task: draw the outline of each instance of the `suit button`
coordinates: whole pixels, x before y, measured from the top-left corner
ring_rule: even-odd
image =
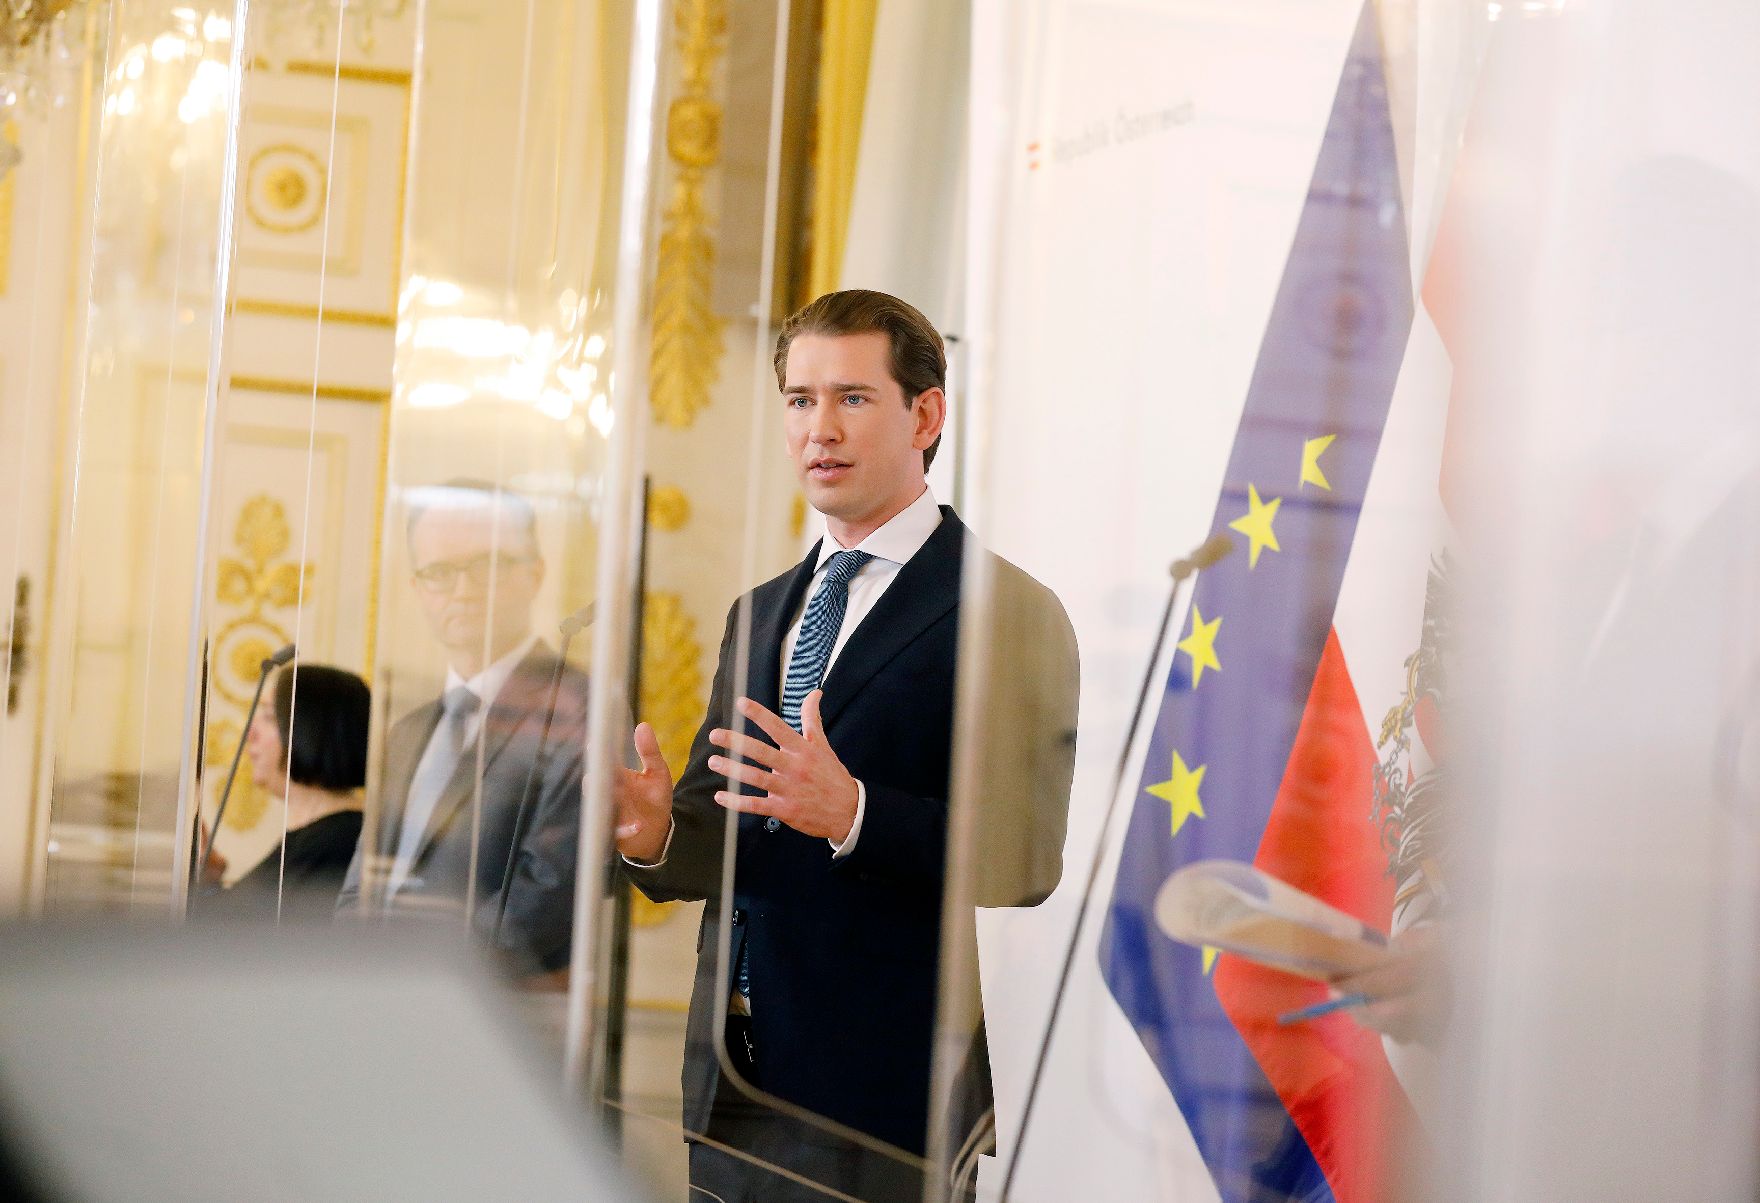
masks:
[[[764,825],[765,831],[773,833],[777,831],[782,827],[781,821],[777,818],[772,816],[766,819]]]
[[[745,912],[741,909],[735,908],[732,913],[731,921],[734,926],[738,926],[742,925],[745,919]]]

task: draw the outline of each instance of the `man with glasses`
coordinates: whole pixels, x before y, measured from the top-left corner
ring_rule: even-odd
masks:
[[[365,832],[339,906],[380,905],[397,914],[428,913],[456,917],[468,907],[473,931],[510,957],[516,972],[538,974],[565,969],[570,952],[586,701],[586,676],[563,663],[532,629],[532,608],[545,574],[532,505],[519,494],[481,481],[457,480],[413,490],[406,528],[415,596],[446,664],[440,695],[397,720],[385,738],[376,829]]]

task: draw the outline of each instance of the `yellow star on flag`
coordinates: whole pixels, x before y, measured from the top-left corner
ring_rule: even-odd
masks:
[[[1262,500],[1254,485],[1249,484],[1249,513],[1229,524],[1230,528],[1248,537],[1250,541],[1249,568],[1255,568],[1262,550],[1268,548],[1273,551],[1281,551],[1273,526],[1282,499],[1274,497],[1268,502]]]
[[[1200,765],[1195,770],[1188,767],[1176,750],[1172,758],[1171,776],[1170,780],[1147,787],[1149,793],[1170,803],[1172,807],[1172,834],[1177,835],[1187,819],[1194,816],[1201,819],[1205,817],[1199,791],[1208,766]]]
[[[1220,951],[1216,946],[1204,945],[1202,949],[1203,965],[1203,972],[1208,975],[1213,968]]]
[[[1303,447],[1300,480],[1302,487],[1311,484],[1323,490],[1331,491],[1331,486],[1319,464],[1319,458],[1335,440],[1336,435],[1326,435],[1306,440]]]
[[[1186,652],[1192,659],[1193,689],[1197,686],[1206,667],[1220,672],[1221,666],[1215,651],[1215,642],[1222,619],[1218,617],[1207,623],[1203,621],[1200,612],[1194,603],[1192,608],[1193,622],[1191,634],[1176,645],[1177,649]]]

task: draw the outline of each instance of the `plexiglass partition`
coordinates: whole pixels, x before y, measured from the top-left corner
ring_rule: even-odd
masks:
[[[1717,20],[1656,5],[1341,3],[1301,6],[982,1],[885,23],[868,62],[857,187],[836,188],[846,6],[767,0],[373,0],[345,5],[117,0],[70,5],[0,60],[0,613],[8,616],[0,758],[4,837],[36,854],[3,897],[50,912],[135,910],[467,949],[539,1032],[543,1072],[586,1100],[633,1173],[663,1197],[892,1200],[1309,1199],[1740,1196],[1754,1180],[1754,424],[1746,349],[1756,254],[1746,64]],[[931,138],[900,92],[969,71],[969,125]],[[868,295],[808,306],[827,281],[900,293],[910,309]],[[1693,84],[1680,98],[1645,73],[1653,57]]]
[[[746,6],[724,29],[701,21],[707,6],[680,5],[669,32],[661,94],[669,99],[661,185],[645,465],[648,481],[638,717],[648,728],[633,742],[627,722],[593,738],[634,748],[588,800],[591,830],[634,822],[615,861],[624,890],[634,886],[625,965],[615,906],[596,923],[594,1088],[620,1126],[626,1156],[673,1192],[701,1197],[913,1199],[950,1190],[946,1165],[957,1154],[968,1173],[989,1141],[990,1070],[975,985],[975,906],[1031,906],[1058,882],[1074,737],[1078,652],[1056,597],[1017,568],[988,558],[951,506],[956,488],[926,491],[920,473],[893,496],[885,487],[905,459],[892,444],[922,393],[957,394],[952,375],[908,389],[897,378],[884,332],[812,330],[775,359],[784,319],[812,295],[792,286],[777,213],[802,203],[790,165],[803,59],[811,63],[811,16],[785,6]],[[671,300],[692,294],[689,269],[704,185],[714,201],[715,286],[700,293],[716,322],[668,321]],[[949,851],[967,821],[986,833],[987,851],[969,883]],[[874,491],[879,481],[884,530],[855,522],[842,492]],[[944,309],[914,336],[943,356],[959,332]],[[961,804],[952,782],[969,743],[968,773],[985,781]],[[814,781],[834,783],[831,817],[806,803]],[[707,389],[692,389],[693,353],[718,365]],[[714,112],[727,113],[719,148],[700,134]],[[650,813],[617,809],[632,793],[647,798]],[[829,557],[854,547],[865,554],[840,570]],[[946,445],[937,475],[961,476]],[[936,1048],[948,1049],[950,1068],[937,1082]],[[860,799],[860,828],[842,808]]]
[[[1041,907],[979,913],[977,963],[960,970],[981,985],[994,1080],[997,1157],[978,1166],[978,1198],[1397,1198],[1418,1131],[1433,1032],[1325,1004],[1357,989],[1345,967],[1285,951],[1287,973],[1250,958],[1267,877],[1294,887],[1368,940],[1398,947],[1438,906],[1450,874],[1435,819],[1432,645],[1450,531],[1436,486],[1448,390],[1418,298],[1439,201],[1464,109],[1414,109],[1412,6],[1369,4],[1292,12],[1169,5],[1108,9],[1056,3],[978,6],[975,27],[969,523],[983,542],[1042,582],[1066,608],[1081,655],[1080,719],[1061,886]],[[1183,907],[1174,883],[1196,871],[1214,907],[1239,897],[1241,929]],[[1005,680],[1029,668],[1046,641],[1001,637],[992,653]],[[998,852],[982,820],[961,841],[970,879]],[[1474,24],[1426,31],[1470,60]],[[964,777],[965,801],[983,797],[1002,776],[996,767]],[[1444,57],[1426,63],[1446,97],[1458,67]]]
[[[42,339],[17,348],[26,356],[17,394],[43,465],[16,478],[36,496],[17,510],[21,520],[46,497],[55,508],[38,580],[47,626],[34,726],[42,765],[35,808],[40,859],[31,891],[46,907],[171,907],[180,898],[180,805],[200,770],[190,738],[200,706],[202,537],[213,452],[211,417],[221,385],[216,355],[230,258],[230,190],[239,80],[232,9],[142,2],[84,6],[61,17],[18,119],[32,130],[31,156],[18,162],[16,183],[36,233],[31,324]]]

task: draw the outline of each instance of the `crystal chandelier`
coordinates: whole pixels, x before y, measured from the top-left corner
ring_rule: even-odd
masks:
[[[0,21],[3,25],[7,47],[21,49],[28,46],[47,24],[74,5],[75,0],[4,0],[0,11]]]
[[[64,103],[68,96],[67,67],[77,65],[83,35],[69,15],[84,4],[85,0],[0,0],[0,121],[20,106]]]
[[[336,50],[336,28],[339,21],[345,22],[355,47],[362,54],[371,54],[376,49],[378,24],[401,18],[408,8],[410,0],[262,0],[261,9],[265,16],[266,41],[272,52],[285,55],[294,52],[296,42],[304,42],[303,50],[326,54]]]
[[[72,10],[82,7],[86,0],[0,0],[0,133],[21,109],[37,112],[66,103],[73,91],[83,50],[83,27],[72,19]],[[22,158],[19,149],[10,139],[0,135],[0,180],[4,179]]]

